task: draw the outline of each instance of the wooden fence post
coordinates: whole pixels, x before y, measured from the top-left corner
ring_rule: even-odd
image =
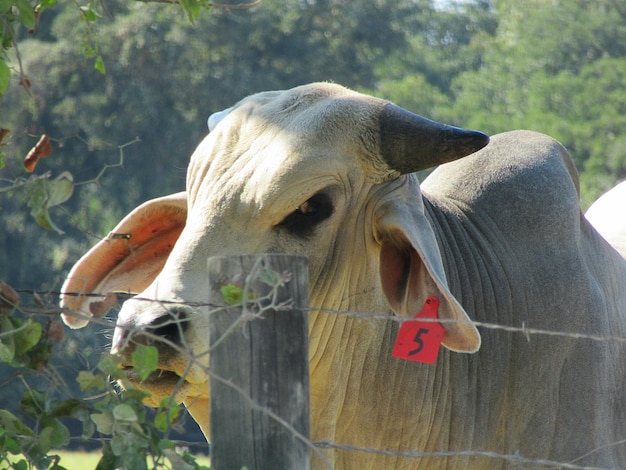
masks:
[[[213,258],[209,259],[210,346],[210,411],[212,468],[219,470],[238,470],[245,466],[247,470],[281,469],[310,470],[309,421],[308,327],[308,263],[306,257],[269,254]]]

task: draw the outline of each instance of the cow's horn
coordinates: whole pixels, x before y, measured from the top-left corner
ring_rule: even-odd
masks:
[[[433,121],[412,113],[400,107],[390,103],[383,108],[380,117],[380,150],[381,156],[389,167],[403,174],[410,173],[429,168],[464,157],[482,148],[488,144],[489,140],[488,136],[478,131],[468,130],[446,125]]]

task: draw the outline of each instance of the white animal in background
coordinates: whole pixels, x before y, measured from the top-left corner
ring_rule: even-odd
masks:
[[[626,258],[626,182],[622,182],[598,198],[589,208],[586,212],[585,216],[604,238]]]

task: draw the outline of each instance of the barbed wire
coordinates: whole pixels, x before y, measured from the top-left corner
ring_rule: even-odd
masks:
[[[553,336],[574,339],[581,339],[599,342],[607,342],[626,343],[626,337],[613,335],[603,335],[560,330],[551,330],[527,326],[523,324],[518,326],[473,320],[437,319],[423,318],[419,320],[424,322],[455,323],[470,323],[479,328],[522,334],[529,340],[531,335]],[[301,310],[347,316],[365,320],[380,320],[400,323],[413,321],[413,318],[401,317],[393,313],[375,313],[359,311],[330,309],[312,306]],[[138,302],[155,302],[164,306],[173,305],[186,306],[192,308],[200,308],[204,307],[217,308],[221,306],[208,302],[188,302],[146,298],[127,293],[116,292],[119,303],[131,299]],[[97,319],[78,311],[57,307],[37,307],[33,308],[21,305],[20,309],[25,313],[33,314],[54,315],[62,313],[75,316],[82,319],[97,321]],[[74,297],[99,298],[104,299],[106,295],[101,293],[62,292],[58,291],[45,291],[29,289],[16,289],[16,292],[34,295],[46,295]],[[278,305],[277,309],[292,310],[292,306],[282,308]]]
[[[372,448],[365,448],[347,445],[343,445],[326,442],[314,442],[316,447],[367,453],[382,455],[393,457],[416,458],[448,458],[455,457],[484,458],[498,460],[502,460],[518,464],[527,465],[539,465],[547,467],[571,470],[616,470],[611,468],[601,467],[582,466],[572,463],[555,461],[551,460],[527,458],[519,454],[505,454],[489,451],[468,450],[462,451],[439,451],[431,452],[409,451],[390,451]],[[626,444],[626,440],[617,443],[617,444]]]
[[[324,449],[358,452],[394,457],[422,459],[427,458],[478,458],[505,461],[516,465],[533,466],[537,468],[558,468],[570,470],[611,470],[606,467],[576,465],[577,461],[607,447],[626,445],[626,439],[597,448],[569,462],[564,462],[526,457],[518,453],[511,454],[479,450],[437,451],[426,452],[417,450],[397,451],[349,445],[324,441],[315,442],[300,433],[289,423],[266,407],[256,402],[247,392],[227,378],[217,376],[206,366],[206,358],[210,352],[210,347],[203,351],[192,351],[182,335],[180,344],[144,329],[140,333],[150,341],[162,343],[173,350],[181,354],[188,360],[188,364],[172,394],[172,399],[184,384],[185,378],[193,365],[200,365],[212,380],[216,380],[230,387],[243,398],[253,410],[263,413],[287,429],[299,440],[308,446],[318,455],[323,466],[332,470],[332,466],[322,451]],[[626,338],[620,336],[591,334],[567,331],[549,330],[530,327],[524,325],[515,326],[476,321],[471,322],[479,328],[522,334],[529,339],[533,335],[554,336],[582,340],[625,343]],[[61,313],[73,315],[87,319],[93,323],[108,327],[115,327],[115,320],[108,318],[94,318],[80,312],[58,307],[42,305],[39,301],[36,307],[14,306],[25,314],[38,315],[57,315]],[[412,318],[402,318],[392,313],[374,313],[310,307],[296,310],[348,316],[362,320],[394,321],[400,323],[413,320]],[[165,312],[172,305],[183,305],[192,308],[208,307],[212,309],[224,307],[208,302],[184,302],[153,299],[133,296],[130,294],[118,293],[118,301],[130,300],[141,302],[155,302],[163,306]],[[89,298],[106,298],[103,293],[93,293],[46,291],[22,289],[17,293],[41,296],[77,296]],[[294,311],[294,306],[271,305],[273,309]],[[179,326],[190,318],[181,320],[173,317],[170,322]],[[258,317],[259,315],[242,316],[242,323]],[[454,322],[454,320],[433,319],[429,321]],[[127,338],[130,342],[132,335]]]
[[[452,458],[478,458],[505,461],[520,465],[531,465],[535,468],[541,467],[557,469],[576,470],[619,470],[612,467],[603,467],[580,465],[574,463],[602,449],[620,445],[626,445],[626,439],[615,442],[592,450],[579,457],[568,462],[558,461],[546,459],[525,457],[519,453],[508,454],[492,451],[470,450],[446,451],[420,451],[416,450],[402,451],[395,451],[376,448],[362,447],[335,443],[327,441],[312,441],[294,429],[292,425],[274,413],[268,408],[256,403],[246,391],[229,380],[209,372],[211,379],[217,380],[231,388],[246,400],[251,409],[264,413],[291,432],[300,440],[312,449],[320,458],[322,465],[329,470],[333,470],[333,467],[325,455],[320,454],[320,449],[327,449],[366,453],[390,457],[415,459]]]

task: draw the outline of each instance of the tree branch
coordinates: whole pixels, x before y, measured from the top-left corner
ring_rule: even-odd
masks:
[[[210,2],[205,5],[206,7],[217,8],[228,10],[233,10],[246,9],[251,8],[260,4],[263,0],[256,0],[246,3],[229,4],[215,3]],[[178,0],[135,0],[144,3],[157,3],[174,4],[178,4],[181,2]]]

